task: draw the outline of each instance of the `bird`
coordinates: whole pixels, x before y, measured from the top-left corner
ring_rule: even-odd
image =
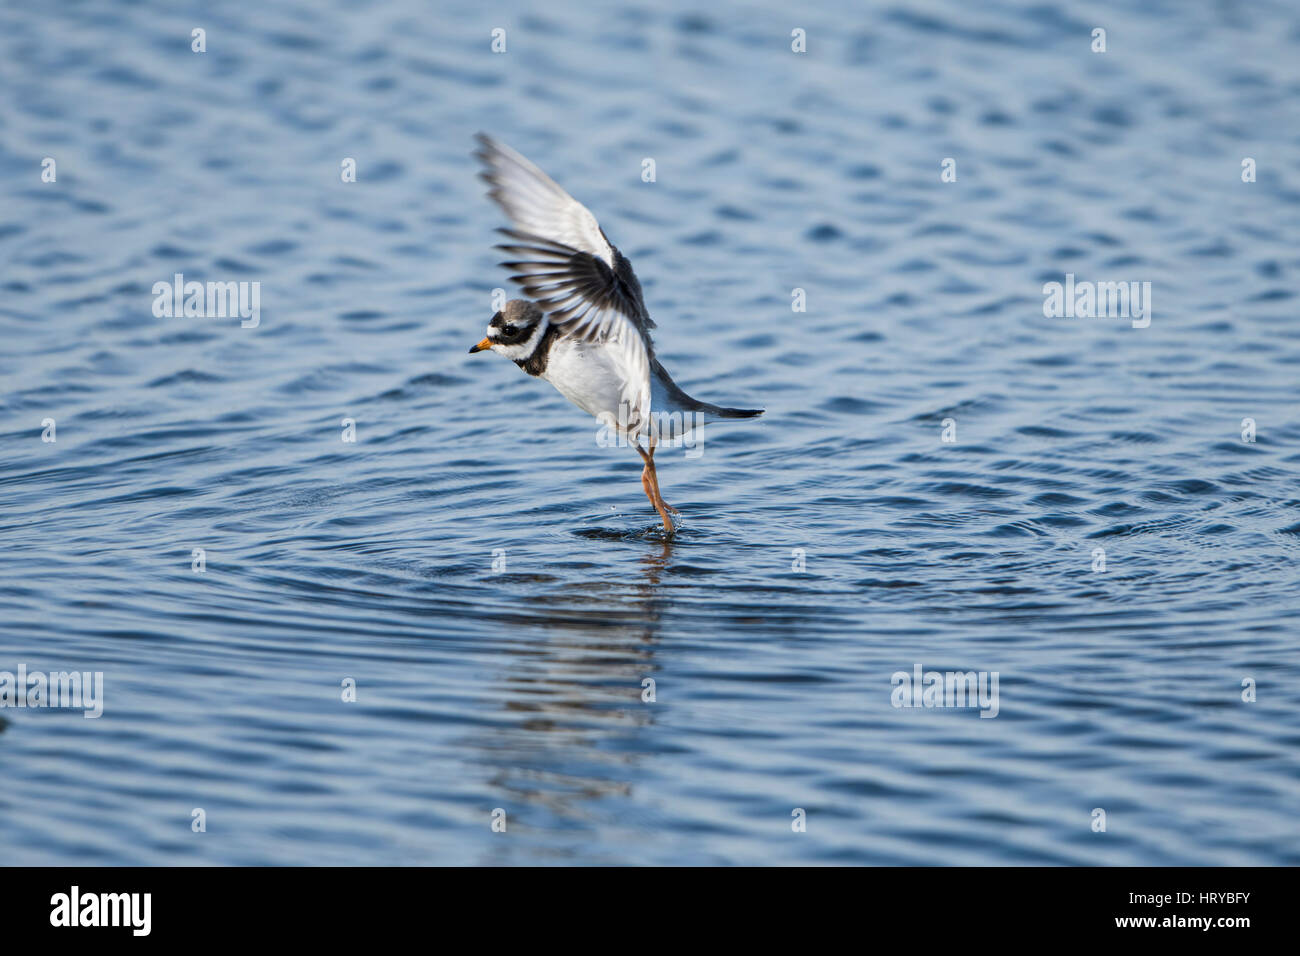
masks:
[[[488,195],[506,215],[511,227],[497,230],[511,241],[495,246],[514,257],[502,263],[528,298],[508,300],[489,320],[484,338],[468,350],[471,354],[490,349],[512,360],[527,374],[547,381],[572,403],[592,415],[637,449],[643,461],[642,487],[670,536],[676,531],[671,515],[681,513],[663,500],[654,463],[655,448],[667,438],[682,438],[690,429],[708,422],[757,418],[764,410],[720,406],[692,398],[675,383],[656,356],[650,330],[656,327],[645,306],[641,286],[629,260],[612,244],[592,213],[524,156],[482,132],[474,156],[484,165],[479,177],[489,185]]]

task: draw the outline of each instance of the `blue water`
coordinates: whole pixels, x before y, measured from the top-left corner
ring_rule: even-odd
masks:
[[[1300,490],[1300,338],[1294,290],[1300,278],[1300,13],[1293,4],[991,2],[718,6],[339,2],[197,5],[152,0],[0,7],[0,671],[103,671],[104,716],[54,709],[0,709],[0,860],[13,864],[1300,864]],[[640,487],[637,455],[596,445],[596,423],[498,355],[466,355],[490,316],[500,212],[485,199],[470,152],[480,128],[519,148],[586,203],[639,270],[663,361],[688,392],[768,413],[709,433],[700,457],[664,449],[659,480],[684,525],[667,541]],[[261,321],[154,317],[152,287],[179,272],[196,281],[261,282]],[[1151,320],[1044,317],[1042,286],[1070,273],[1080,280],[1151,282]],[[999,710],[893,707],[892,674],[914,669],[998,672]],[[192,28],[206,29],[207,53],[190,52]],[[1107,29],[1107,52],[1090,51],[1092,28]],[[357,160],[357,183],[340,182],[344,157]]]

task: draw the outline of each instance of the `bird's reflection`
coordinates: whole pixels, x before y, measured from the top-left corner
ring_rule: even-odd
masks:
[[[591,817],[593,801],[629,795],[639,759],[655,746],[647,742],[646,731],[654,724],[657,633],[663,600],[661,583],[672,557],[673,541],[668,538],[645,541],[646,553],[636,561],[637,574],[620,580],[607,569],[596,570],[587,580],[568,580],[560,591],[531,602],[536,625],[526,625],[508,645],[509,657],[499,687],[506,719],[487,736],[480,735],[472,742],[483,762],[492,767],[491,785],[499,790],[502,801],[531,816],[526,807],[543,809],[550,820],[542,825],[561,826],[556,817],[575,825]]]

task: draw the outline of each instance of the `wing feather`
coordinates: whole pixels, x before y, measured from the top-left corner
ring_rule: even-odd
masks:
[[[480,176],[490,185],[489,196],[500,205],[519,231],[576,250],[585,251],[601,258],[609,265],[613,265],[613,249],[593,215],[533,163],[512,149],[480,133],[477,138],[480,148],[476,155],[487,168]]]

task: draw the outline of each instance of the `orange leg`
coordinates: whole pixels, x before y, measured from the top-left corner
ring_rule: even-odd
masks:
[[[673,515],[680,515],[680,511],[666,502],[662,496],[657,478],[657,471],[651,460],[650,467],[650,478],[659,504]],[[653,448],[650,449],[650,458],[653,459]]]
[[[642,475],[642,484],[649,500],[659,513],[666,531],[672,533],[675,529],[668,512],[677,510],[668,505],[663,500],[658,487],[657,476],[653,460],[653,445],[648,452],[637,445],[637,449],[645,464]]]

